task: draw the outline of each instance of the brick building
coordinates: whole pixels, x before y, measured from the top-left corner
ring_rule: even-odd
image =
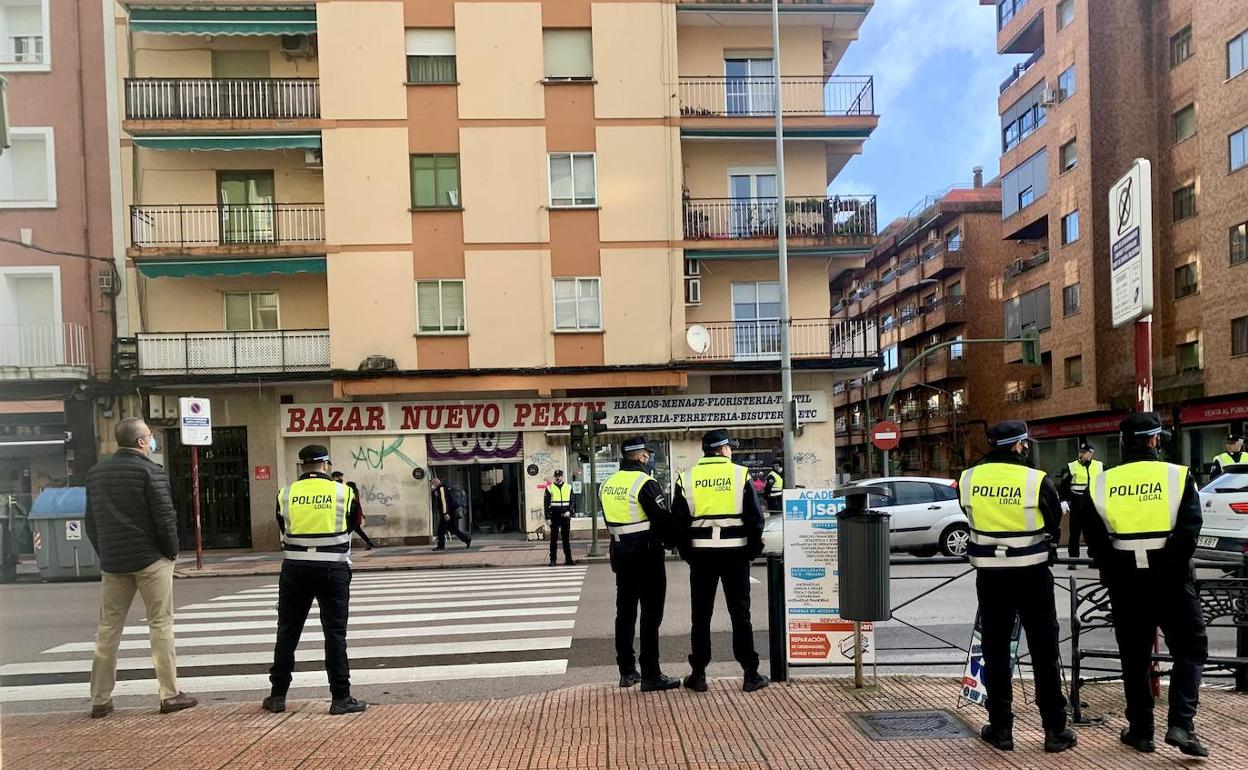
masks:
[[[1137,156],[1151,160],[1153,170],[1154,286],[1153,338],[1155,405],[1177,429],[1172,455],[1200,470],[1220,450],[1224,434],[1248,421],[1248,249],[1245,245],[1245,222],[1248,218],[1248,3],[1183,0],[1096,2],[1085,0],[997,0],[998,52],[1026,57],[1001,85],[1001,235],[1035,253],[1007,266],[1002,311],[1007,336],[1033,324],[1040,330],[1043,364],[1007,381],[1005,393],[1013,414],[1028,419],[1041,442],[1041,466],[1055,468],[1073,456],[1077,440],[1090,440],[1111,463],[1117,454],[1116,421],[1135,404],[1131,328],[1112,329],[1109,309],[1107,192]],[[1019,361],[1019,346],[1010,346],[1003,361]]]

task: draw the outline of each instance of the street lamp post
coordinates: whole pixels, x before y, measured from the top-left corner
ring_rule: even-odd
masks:
[[[785,167],[783,137],[780,30],[778,0],[772,0],[773,70],[773,104],[775,124],[776,194],[778,248],[778,268],[781,314],[779,325],[781,352],[780,370],[784,425],[782,429],[783,481],[785,488],[795,488],[795,452],[794,448],[795,408],[793,397],[791,349],[791,313],[789,303],[787,234],[787,213],[785,209]]]

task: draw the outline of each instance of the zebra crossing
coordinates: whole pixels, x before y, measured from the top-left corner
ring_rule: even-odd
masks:
[[[413,683],[452,680],[561,675],[567,668],[576,614],[586,570],[580,565],[557,568],[476,568],[360,574],[353,576],[348,636],[353,685]],[[198,696],[241,691],[266,691],[276,629],[277,582],[176,608],[174,617],[180,688]],[[89,639],[58,644],[43,651],[38,660],[0,664],[0,703],[87,698],[94,642]],[[145,623],[125,626],[118,652],[118,677],[114,696],[156,694]],[[293,687],[327,687],[323,664],[323,638],[314,604],[297,651]]]

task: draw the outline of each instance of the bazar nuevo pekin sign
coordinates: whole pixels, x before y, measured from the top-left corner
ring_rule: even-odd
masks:
[[[783,412],[779,393],[750,393],[746,394],[701,394],[658,396],[631,396],[561,399],[470,401],[429,401],[282,405],[280,416],[282,436],[422,433],[560,430],[587,419],[592,410],[606,411],[608,430],[644,432],[649,429],[770,426],[783,424]],[[824,391],[794,393],[800,423],[828,421]]]

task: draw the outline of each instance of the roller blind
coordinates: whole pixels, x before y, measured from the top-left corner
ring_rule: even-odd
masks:
[[[410,56],[455,56],[455,48],[454,31],[449,29],[406,29],[406,53]]]
[[[592,56],[592,47],[590,31],[585,29],[548,29],[543,31],[544,47],[545,74],[547,78],[591,78],[593,73]]]

